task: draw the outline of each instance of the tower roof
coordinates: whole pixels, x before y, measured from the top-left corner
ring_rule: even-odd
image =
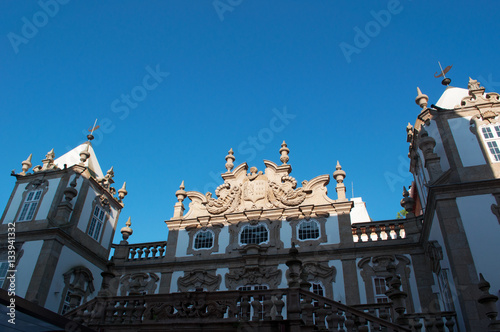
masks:
[[[104,176],[92,146],[90,142],[86,142],[82,144],[69,151],[65,154],[55,160],[54,162],[59,168],[63,168],[65,163],[69,167],[75,165],[80,164],[80,153],[86,150],[90,153],[90,157],[85,161],[85,166],[87,166],[92,176],[99,178],[103,178]]]
[[[469,95],[469,90],[467,89],[449,86],[445,90],[436,104],[436,106],[447,109],[453,109],[455,106],[460,105],[461,100]]]

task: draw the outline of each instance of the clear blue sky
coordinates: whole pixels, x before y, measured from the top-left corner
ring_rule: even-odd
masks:
[[[348,197],[354,184],[354,196],[362,196],[373,220],[392,219],[400,209],[402,185],[410,185],[405,126],[416,119],[420,109],[414,102],[418,85],[434,104],[444,89],[434,74],[439,68],[437,62],[454,66],[448,75],[454,86],[466,87],[469,75],[480,80],[488,91],[500,91],[498,1],[379,1],[365,2],[343,1],[244,0],[196,1],[82,1],[54,0],[28,1],[5,0],[0,2],[0,103],[2,114],[0,180],[0,205],[5,206],[15,182],[9,175],[12,169],[21,170],[21,162],[33,152],[33,165],[38,165],[52,147],[58,157],[83,141],[85,132],[97,119],[106,128],[96,134],[94,146],[103,171],[114,165],[116,187],[127,181],[128,194],[117,231],[131,215],[134,232],[129,242],[166,240],[167,228],[163,221],[171,218],[179,184],[185,179],[186,190],[212,191],[223,182],[214,180],[224,171],[225,157],[229,148],[235,149],[236,165],[246,161],[263,171],[263,158],[279,162],[279,147],[284,138],[288,144],[293,176],[300,182],[322,174],[332,174],[338,159],[347,173]],[[335,199],[334,183],[329,184],[329,195]]]

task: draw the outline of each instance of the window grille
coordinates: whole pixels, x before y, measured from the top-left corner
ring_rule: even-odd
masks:
[[[299,240],[319,239],[320,233],[318,222],[314,220],[310,220],[308,221],[304,221],[299,224],[298,231],[298,236]]]
[[[28,221],[32,220],[40,199],[42,192],[42,190],[38,190],[36,191],[31,191],[27,194],[26,199],[21,210],[20,217],[19,215],[18,221]]]
[[[212,232],[208,230],[204,231],[200,231],[195,235],[194,244],[194,249],[209,249],[213,247],[213,245],[214,237]]]
[[[260,244],[268,241],[268,236],[269,236],[267,228],[264,225],[261,224],[253,226],[251,225],[244,226],[242,231],[240,235],[240,241],[242,245],[251,244]]]
[[[96,240],[99,241],[99,237],[103,226],[105,216],[105,212],[101,207],[97,206],[95,206],[94,212],[91,221],[88,232],[88,236],[89,235]]]
[[[379,277],[375,277],[373,278],[374,288],[374,294],[376,303],[388,303],[389,301],[388,297],[384,294],[387,290],[386,281],[385,283],[385,278]]]

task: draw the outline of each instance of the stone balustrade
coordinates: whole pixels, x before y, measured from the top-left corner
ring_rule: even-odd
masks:
[[[410,331],[410,330],[383,319],[307,291],[292,288],[288,289],[259,290],[247,291],[193,292],[115,297],[98,297],[67,313],[66,317],[93,328],[127,331],[158,328],[175,331],[174,326],[183,326],[195,330],[201,326],[205,327],[240,326],[267,327],[271,326],[296,330],[292,328],[311,330],[315,328],[327,331],[378,331]]]
[[[402,239],[406,238],[405,223],[405,219],[399,220],[385,221],[379,222],[375,222],[355,223],[351,225],[352,229],[353,241],[356,242],[365,242],[384,241],[398,239]]]
[[[127,253],[128,251],[127,261],[143,260],[150,259],[159,259],[165,257],[166,248],[166,244],[165,240],[160,242],[153,242],[149,243],[135,244],[127,245]]]
[[[402,319],[406,320],[408,326],[412,332],[430,331],[445,332],[449,332],[458,331],[456,320],[456,312],[438,312],[436,313],[418,313],[404,314]]]

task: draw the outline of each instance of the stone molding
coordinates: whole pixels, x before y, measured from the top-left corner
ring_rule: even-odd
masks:
[[[199,289],[201,288],[208,291],[215,291],[219,289],[222,278],[220,275],[216,275],[214,270],[200,270],[196,270],[188,271],[184,272],[184,276],[179,278],[177,281],[178,290],[182,292]]]
[[[120,292],[121,296],[131,295],[154,294],[156,289],[158,285],[159,277],[154,273],[135,273],[133,274],[126,274],[120,278]]]

